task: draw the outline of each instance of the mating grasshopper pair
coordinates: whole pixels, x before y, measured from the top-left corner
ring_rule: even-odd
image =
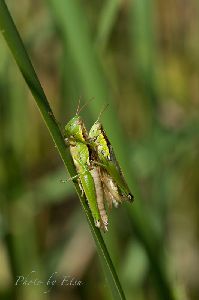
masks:
[[[108,208],[111,208],[113,203],[117,207],[119,203],[120,203],[126,200],[133,202],[133,197],[129,190],[117,161],[112,147],[99,120],[96,121],[88,133],[84,124],[79,114],[78,110],[76,114],[65,126],[65,138],[66,144],[70,147],[70,151],[77,171],[77,175],[71,179],[78,178],[79,185],[83,194],[85,194],[96,226],[105,231],[108,231],[108,218],[106,210],[106,205],[104,199],[106,199]]]

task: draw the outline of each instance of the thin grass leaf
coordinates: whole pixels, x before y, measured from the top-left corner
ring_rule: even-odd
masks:
[[[97,46],[101,49],[99,50],[104,50],[104,49],[106,46],[117,17],[122,1],[120,0],[107,0],[103,7],[100,17],[98,27],[97,39],[96,40]]]
[[[146,94],[149,101],[148,106],[150,113],[155,112],[156,107],[157,103],[157,90],[155,76],[156,59],[157,55],[156,46],[156,35],[154,23],[154,16],[155,6],[154,1],[142,0],[135,0],[130,3],[129,18],[129,23],[131,30],[131,41],[133,50],[132,53],[132,60],[135,65],[138,77],[143,89],[144,93]],[[155,115],[151,116],[154,120]]]
[[[75,168],[72,162],[72,159],[68,150],[65,145],[64,140],[57,124],[54,116],[44,92],[28,56],[22,41],[6,5],[4,1],[0,0],[0,29],[11,51],[22,74],[37,104],[41,114],[46,124],[55,143],[57,149],[65,165],[69,172],[71,177],[75,175]],[[85,213],[94,238],[96,243],[97,249],[106,272],[106,276],[113,295],[113,299],[126,299],[120,283],[113,264],[105,244],[100,232],[95,226],[91,213],[86,204],[86,200],[81,194],[78,184],[74,184]]]

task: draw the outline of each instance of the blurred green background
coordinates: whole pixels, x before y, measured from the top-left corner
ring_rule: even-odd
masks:
[[[199,1],[127,0],[90,1],[50,0],[27,0],[13,1],[6,1],[58,121],[62,130],[65,124],[75,113],[80,95],[83,103],[94,97],[82,114],[88,129],[96,119],[104,104],[110,103],[103,115],[102,120],[130,185],[135,195],[134,205],[124,205],[110,214],[109,231],[104,237],[128,300],[161,299],[158,289],[158,280],[153,277],[155,265],[153,257],[162,263],[165,272],[170,280],[176,299],[199,299],[199,293],[199,161],[198,157],[199,141]],[[0,299],[45,300],[111,299],[88,226],[71,182],[64,184],[59,181],[68,176],[30,93],[1,35],[0,40],[0,203]],[[79,286],[60,285],[65,276],[84,282]],[[154,252],[150,256],[141,234],[144,229]],[[27,284],[17,283],[18,276],[28,277]],[[51,289],[53,278],[57,281]]]

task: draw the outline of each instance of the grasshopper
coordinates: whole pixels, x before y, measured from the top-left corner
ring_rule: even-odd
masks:
[[[71,154],[77,171],[77,175],[71,179],[78,177],[80,188],[83,194],[85,194],[96,226],[107,232],[108,219],[104,205],[104,192],[102,186],[100,172],[100,168],[93,163],[96,158],[96,154],[91,149],[89,144],[87,144],[88,134],[83,122],[79,115],[79,112],[77,111],[75,116],[66,124],[65,129],[65,140],[70,149]]]
[[[93,150],[97,152],[98,160],[94,163],[101,167],[101,173],[104,191],[108,202],[109,207],[112,207],[112,203],[117,207],[119,203],[125,200],[132,202],[133,200],[133,195],[131,194],[123,175],[120,167],[114,153],[113,148],[98,118],[91,128],[89,132],[89,141],[91,146]]]

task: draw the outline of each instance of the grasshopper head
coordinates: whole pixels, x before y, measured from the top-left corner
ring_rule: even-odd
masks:
[[[77,141],[84,142],[85,142],[85,138],[87,137],[87,132],[85,127],[81,119],[81,118],[77,115],[74,117],[66,124],[65,129],[65,134],[67,138],[72,138]]]

